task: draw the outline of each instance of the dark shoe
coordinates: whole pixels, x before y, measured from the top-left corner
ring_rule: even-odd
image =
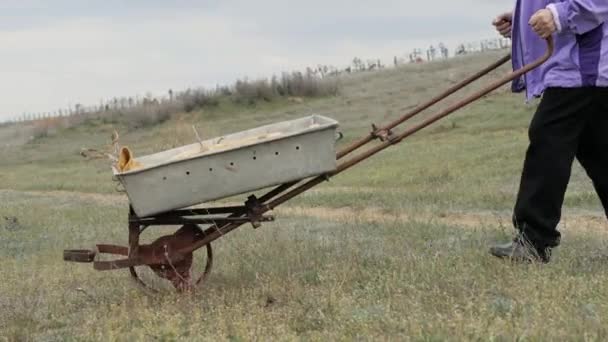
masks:
[[[493,246],[490,249],[490,253],[495,256],[500,258],[509,259],[516,262],[534,262],[547,263],[550,261],[551,253],[551,248],[540,248],[535,246],[524,237],[518,234],[511,243]]]

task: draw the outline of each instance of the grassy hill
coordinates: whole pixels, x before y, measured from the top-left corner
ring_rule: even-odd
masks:
[[[117,194],[107,160],[86,160],[79,155],[81,147],[106,149],[113,129],[121,132],[121,143],[130,147],[138,156],[194,142],[193,124],[205,138],[316,113],[337,119],[345,136],[342,145],[368,132],[372,123],[382,124],[500,57],[493,53],[340,77],[340,95],[294,103],[284,100],[247,106],[224,102],[217,107],[176,114],[163,124],[134,130],[123,124],[92,120],[45,138],[18,144],[0,144],[0,216],[18,217],[20,229],[0,229],[0,274],[0,335],[12,340],[30,339],[151,340],[227,339],[232,340],[309,338],[315,340],[366,339],[463,340],[568,339],[601,340],[607,339],[608,296],[605,219],[589,181],[577,164],[567,196],[563,224],[564,241],[552,264],[515,266],[488,257],[487,244],[511,236],[510,218],[527,141],[527,126],[535,107],[504,89],[484,99],[276,210],[278,221],[255,231],[245,227],[215,243],[216,259],[213,273],[202,289],[191,296],[181,297],[148,274],[146,280],[166,289],[160,296],[150,296],[131,283],[126,272],[99,273],[85,266],[62,263],[62,248],[88,247],[98,242],[125,244],[127,236],[125,195]],[[463,92],[468,94],[488,81],[482,81]],[[11,136],[14,132],[0,131],[0,140]],[[162,234],[158,231],[150,232],[149,239]],[[490,78],[508,71],[504,68]]]

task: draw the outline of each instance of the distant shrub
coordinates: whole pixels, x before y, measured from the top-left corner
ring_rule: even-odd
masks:
[[[162,104],[136,107],[126,111],[120,121],[122,121],[126,123],[129,129],[137,129],[160,124],[170,119],[172,114],[180,110],[169,103],[164,103]]]
[[[236,103],[249,105],[253,104],[257,101],[264,101],[269,102],[275,99],[278,95],[277,90],[272,88],[271,84],[269,84],[267,80],[258,80],[254,81],[242,80],[238,80],[234,86],[233,99]]]
[[[182,92],[177,95],[175,101],[181,104],[181,108],[186,112],[190,112],[199,108],[210,107],[214,107],[219,105],[219,99],[222,95],[217,91],[213,91],[202,89],[189,89],[183,92]]]
[[[63,120],[60,118],[43,118],[33,122],[32,137],[35,139],[40,139],[48,136],[52,134],[62,127]]]
[[[338,94],[338,83],[337,78],[333,77],[327,78],[322,78],[309,74],[303,74],[300,72],[294,72],[290,74],[284,73],[281,79],[281,88],[285,94],[289,96],[306,97],[313,97],[334,96]]]
[[[30,121],[35,123],[34,138],[40,138],[50,135],[59,128],[78,126],[84,124],[95,126],[100,123],[107,125],[123,124],[130,129],[137,129],[162,123],[170,119],[172,115],[182,112],[191,112],[199,109],[217,107],[224,101],[229,101],[241,105],[253,105],[257,102],[270,102],[282,97],[293,103],[303,103],[303,98],[313,97],[336,96],[339,90],[338,78],[325,72],[319,72],[308,69],[306,73],[299,72],[283,73],[280,77],[274,76],[269,79],[245,80],[238,80],[231,86],[218,86],[214,89],[199,88],[176,92],[171,89],[167,92],[168,97],[156,98],[149,94],[144,98],[132,97],[114,98],[97,106],[85,106],[78,104],[64,111],[60,110],[59,115],[49,119],[35,119]]]
[[[270,80],[264,79],[252,81],[244,80],[236,81],[232,97],[235,103],[250,105],[258,101],[264,101],[269,102],[279,97],[313,97],[334,96],[338,94],[338,82],[336,77],[323,78],[310,73],[304,74],[300,72],[294,72],[292,73],[283,73],[280,79],[274,77]]]

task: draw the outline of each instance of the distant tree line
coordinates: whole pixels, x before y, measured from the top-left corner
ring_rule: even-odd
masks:
[[[400,58],[395,55],[393,62],[394,66],[410,63],[421,63],[444,59],[474,53],[496,50],[507,49],[511,47],[511,43],[510,39],[498,38],[496,39],[489,39],[476,42],[459,44],[452,54],[444,44],[440,42],[437,46],[431,45],[426,49],[417,48],[412,50],[408,55],[407,58]]]

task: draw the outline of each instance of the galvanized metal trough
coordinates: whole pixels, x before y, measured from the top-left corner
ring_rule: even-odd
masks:
[[[318,115],[313,115],[303,118],[264,126],[149,155],[137,158],[144,168],[122,173],[113,168],[114,175],[124,186],[134,212],[141,218],[202,203],[326,173],[336,169],[336,156],[335,145],[337,121]]]

